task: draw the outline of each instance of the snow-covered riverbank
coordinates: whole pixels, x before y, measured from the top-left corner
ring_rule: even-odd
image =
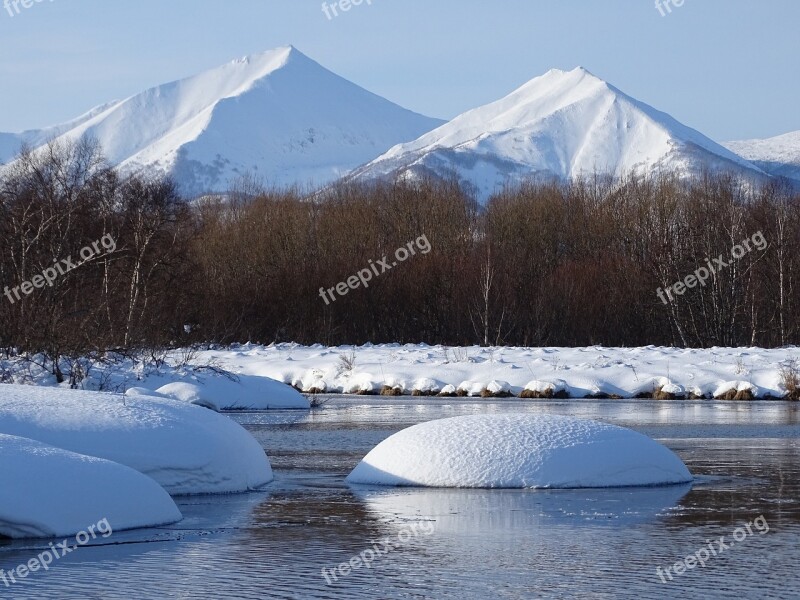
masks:
[[[286,343],[266,346],[246,344],[202,350],[177,350],[167,354],[159,364],[123,359],[92,363],[79,387],[90,390],[138,393],[155,392],[218,409],[308,408],[308,401],[288,385],[305,394],[326,393],[444,396],[603,398],[675,398],[780,399],[791,393],[791,380],[800,376],[800,347],[778,349],[738,348],[682,349],[658,347],[621,348],[591,347],[576,348],[456,347],[396,344],[330,347],[320,345],[304,346]],[[14,359],[0,362],[0,369],[11,382],[55,386],[53,375],[29,362]]]
[[[453,347],[399,344],[334,347],[278,344],[267,346],[245,345],[199,352],[198,361],[214,361],[235,373],[267,376],[291,385],[305,392],[389,394],[550,397],[660,397],[664,399],[687,397],[718,398],[782,398],[786,396],[786,374],[800,358],[800,348],[793,347],[782,349],[738,348],[684,349],[655,347],[627,348],[586,347],[569,348]]]

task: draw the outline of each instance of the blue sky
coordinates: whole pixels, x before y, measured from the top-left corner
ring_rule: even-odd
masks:
[[[319,0],[29,0],[33,5],[11,15],[0,2],[0,131],[17,131],[66,121],[99,104],[227,62],[233,58],[291,44],[336,73],[403,106],[431,116],[448,118],[502,96],[553,67],[568,69],[581,65],[632,95],[719,140],[765,137],[800,129],[800,34],[800,2],[793,0],[686,0],[663,17],[651,0],[372,0],[328,20]]]

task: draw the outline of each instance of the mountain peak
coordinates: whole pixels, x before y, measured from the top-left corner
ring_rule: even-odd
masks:
[[[172,175],[186,195],[228,191],[233,180],[247,172],[271,185],[319,185],[329,183],[401,142],[411,140],[443,123],[406,110],[332,73],[291,45],[239,58],[190,77],[157,86],[122,101],[102,107],[55,131],[55,136],[73,139],[88,135],[99,141],[109,162],[125,172],[154,171]],[[0,162],[15,151],[10,147],[22,140],[40,146],[44,136],[37,131],[25,136],[0,137]]]
[[[574,68],[569,70],[565,70],[557,68],[550,69],[545,75],[551,74],[556,75],[589,75],[595,77],[592,73],[582,66],[578,66]]]
[[[292,45],[288,45],[252,54],[246,55],[231,61],[231,64],[240,65],[260,64],[264,62],[274,62],[286,64],[293,58],[302,58],[309,59],[303,53],[298,50]]]
[[[475,186],[483,200],[505,185],[536,176],[568,180],[595,174],[617,177],[661,171],[673,171],[690,175],[708,170],[735,171],[757,176],[764,175],[758,168],[689,127],[626,94],[582,67],[568,71],[554,69],[529,81],[502,99],[469,111],[412,142],[397,146],[354,174],[358,178],[446,173],[455,172]]]

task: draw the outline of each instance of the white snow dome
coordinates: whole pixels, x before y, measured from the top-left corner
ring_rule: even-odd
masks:
[[[666,447],[637,432],[609,424],[563,416],[547,415],[472,415],[438,420],[420,424],[396,433],[381,443],[368,454],[346,479],[349,483],[393,486],[479,488],[598,488],[667,485],[692,482],[692,475],[679,457]]]

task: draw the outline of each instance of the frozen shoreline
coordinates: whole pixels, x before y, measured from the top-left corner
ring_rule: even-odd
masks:
[[[199,352],[205,359],[217,361],[229,369],[246,373],[254,371],[290,385],[305,393],[485,397],[574,398],[739,399],[783,399],[787,396],[783,371],[800,360],[800,348],[791,347],[779,349],[739,348],[683,349],[657,347],[623,348],[588,347],[574,348],[456,347],[394,344],[334,347],[281,344],[261,346],[247,344]]]
[[[637,398],[674,399],[718,399],[739,400],[787,398],[786,373],[800,365],[800,347],[774,349],[744,348],[681,349],[649,346],[634,348],[583,347],[579,348],[459,347],[390,344],[334,347],[285,343],[270,345],[240,344],[201,350],[176,350],[169,353],[174,365],[191,353],[191,360],[179,366],[154,368],[125,361],[96,364],[79,387],[89,390],[105,389],[121,393],[136,387],[154,391],[174,382],[186,383],[220,409],[309,408],[302,397],[286,397],[295,391],[274,385],[267,394],[261,383],[273,378],[305,394],[341,394],[405,396],[633,399]],[[11,374],[12,382],[56,385],[48,372],[24,373],[20,360],[0,361],[0,367]],[[214,371],[207,370],[210,364],[242,383],[258,401],[231,403],[231,389],[243,387]]]

